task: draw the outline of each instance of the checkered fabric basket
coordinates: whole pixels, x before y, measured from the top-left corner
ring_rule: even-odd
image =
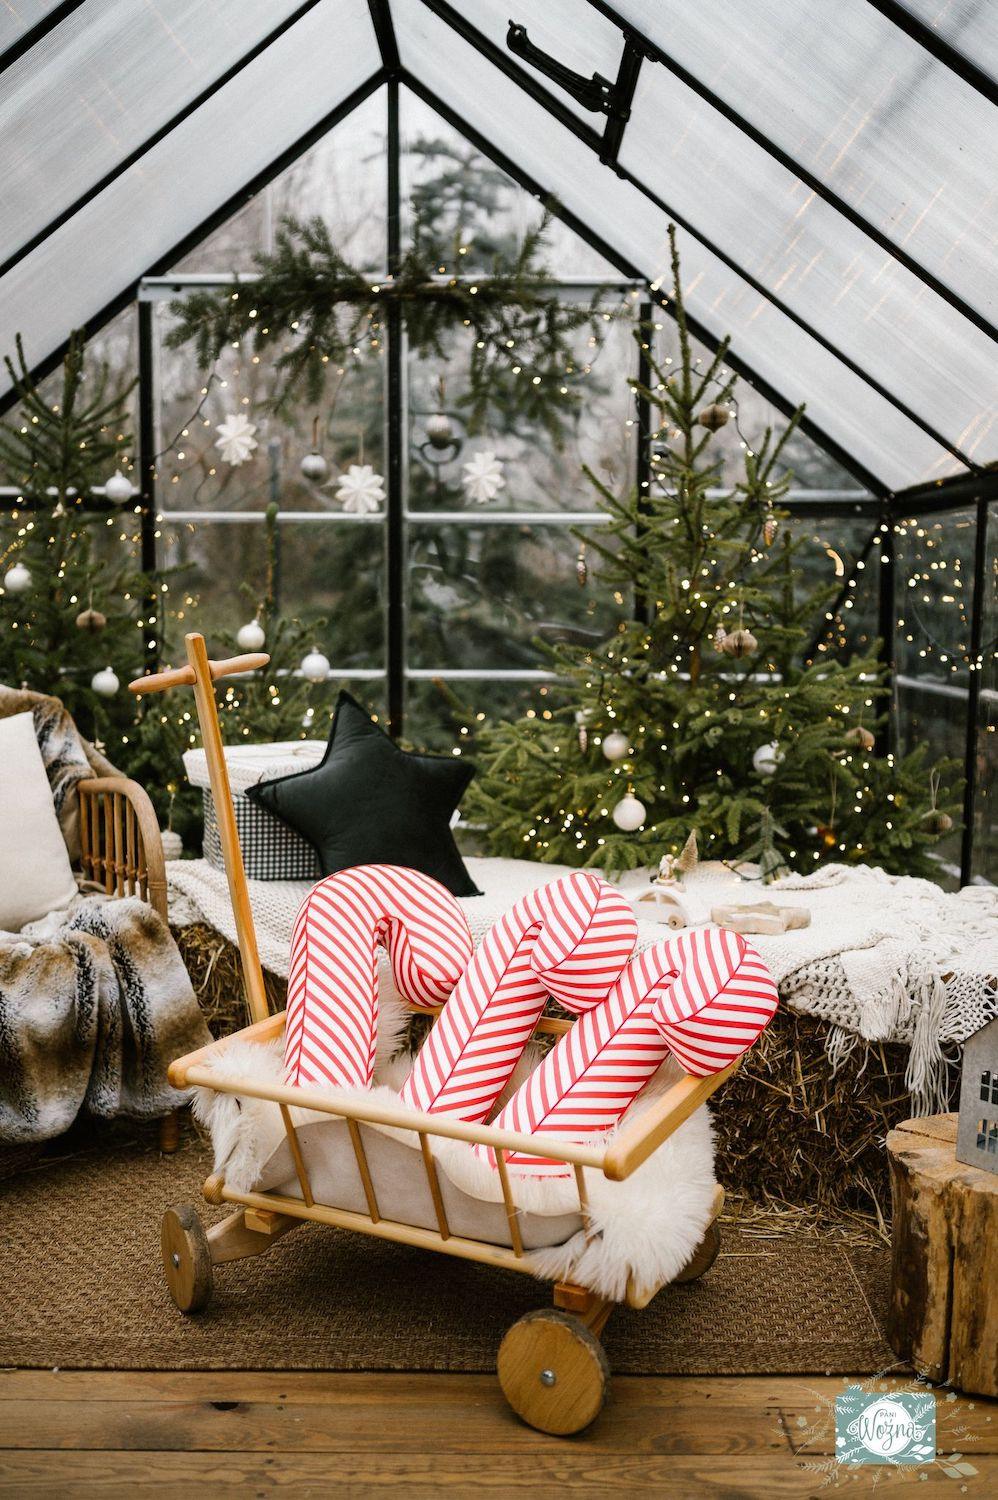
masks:
[[[309,769],[320,762],[327,746],[321,741],[296,741],[257,745],[226,746],[225,755],[232,793],[235,817],[247,878],[261,880],[316,880],[322,875],[314,848],[284,822],[251,801],[244,793],[249,785]],[[184,765],[190,783],[202,789],[204,809],[203,855],[213,867],[224,869],[215,803],[210,787],[205,752],[199,749],[184,752]]]

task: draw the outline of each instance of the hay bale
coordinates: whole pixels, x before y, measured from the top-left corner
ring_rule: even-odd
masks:
[[[904,1081],[908,1050],[896,1043],[857,1047],[834,1076],[826,1053],[827,1023],[783,1006],[724,1091],[715,1115],[718,1177],[726,1188],[770,1209],[806,1207],[824,1214],[870,1214],[882,1225],[889,1220],[890,1198],[885,1142],[887,1131],[913,1113]],[[237,949],[213,929],[197,923],[174,932],[210,1029],[217,1038],[247,1025]],[[265,972],[266,987],[272,1011],[284,1008],[287,982]],[[410,1044],[417,1047],[430,1024],[427,1017],[414,1017]]]

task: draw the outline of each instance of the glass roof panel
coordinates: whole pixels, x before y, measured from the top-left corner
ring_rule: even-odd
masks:
[[[643,67],[620,162],[719,249],[733,254],[737,264],[964,452],[983,460],[998,456],[993,425],[998,407],[998,358],[995,344],[744,134],[661,66]]]
[[[998,14],[993,0],[904,0],[904,9],[933,29],[955,50],[993,78],[998,80]]]
[[[23,331],[28,361],[38,363],[63,342],[70,329],[92,317],[155,264],[237,191],[335,108],[351,92],[380,69],[380,58],[365,0],[338,0],[338,4],[314,9],[0,280],[0,350],[12,349],[15,332]],[[5,375],[0,381],[0,393],[9,386]]]
[[[788,6],[784,0],[743,0],[727,9],[722,27],[711,8],[690,6],[681,0],[661,0],[657,7],[630,5],[623,8],[636,22],[641,12],[652,40],[773,142],[976,310],[993,320],[998,310],[992,250],[998,239],[998,194],[993,165],[998,156],[998,114],[993,105],[863,0],[838,0],[833,28],[821,6]],[[991,31],[998,37],[998,10],[991,6]]]
[[[5,51],[23,35],[55,9],[62,0],[0,0],[0,52]]]
[[[392,0],[404,64],[462,116],[625,257],[652,280],[667,276],[667,215],[637,189],[600,164],[595,154],[416,0]],[[960,469],[948,453],[687,234],[681,238],[689,309],[713,334],[733,333],[733,351],[791,401],[807,400],[810,417],[830,436],[893,489]]]
[[[0,181],[0,261],[12,255],[276,27],[295,8],[296,0],[220,0],[208,6],[201,0],[176,0],[167,10],[143,0],[106,0],[97,9],[87,4],[74,11],[7,71],[0,106],[0,138],[4,143],[4,168]]]
[[[589,79],[596,71],[611,81],[615,80],[623,47],[621,29],[593,9],[586,0],[511,0],[458,0],[457,8],[491,41],[505,49],[509,19],[526,26],[530,42],[569,68]],[[535,75],[557,97],[597,130],[601,131],[605,122],[604,114],[588,110],[551,79],[539,72]],[[518,59],[523,66],[530,67],[523,59]]]

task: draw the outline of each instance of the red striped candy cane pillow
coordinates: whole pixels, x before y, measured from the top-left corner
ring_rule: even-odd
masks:
[[[739,935],[704,928],[654,945],[632,959],[602,1004],[588,1012],[565,1034],[497,1116],[495,1127],[524,1133],[552,1135],[576,1143],[612,1129],[672,1050],[687,1071],[701,1074],[720,1070],[751,1045],[776,1011],[776,987],[755,951]],[[506,1162],[533,1175],[567,1175],[565,1164],[525,1154],[511,1153]],[[494,1151],[476,1146],[476,1153],[495,1165]]]
[[[443,1003],[452,991],[472,954],[473,945],[467,921],[455,897],[436,881],[417,871],[390,865],[364,865],[335,873],[315,885],[299,909],[292,936],[285,1036],[285,1079],[292,1086],[370,1087],[373,1074],[378,1022],[378,947],[386,945],[397,988],[409,1003],[422,1007]]]
[[[401,1096],[403,1103],[422,1111],[452,1114],[465,1121],[482,1121],[488,1116],[531,1035],[549,994],[577,1012],[601,1002],[633,950],[638,930],[632,908],[620,893],[595,874],[575,871],[525,896],[492,926],[419,1051]]]

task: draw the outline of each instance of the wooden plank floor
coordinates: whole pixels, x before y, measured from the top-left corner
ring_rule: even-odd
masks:
[[[138,1491],[219,1500],[270,1495],[359,1497],[514,1496],[705,1496],[718,1500],[828,1496],[846,1479],[852,1495],[921,1477],[921,1471],[843,1470],[834,1464],[832,1405],[842,1377],[619,1377],[603,1414],[588,1432],[569,1440],[544,1437],[523,1426],[506,1408],[494,1378],[481,1375],[0,1371],[0,1495],[115,1500]],[[939,1452],[961,1452],[977,1473],[952,1477],[934,1465],[917,1487],[918,1499],[998,1494],[998,1403],[962,1397],[950,1401],[939,1391]]]

